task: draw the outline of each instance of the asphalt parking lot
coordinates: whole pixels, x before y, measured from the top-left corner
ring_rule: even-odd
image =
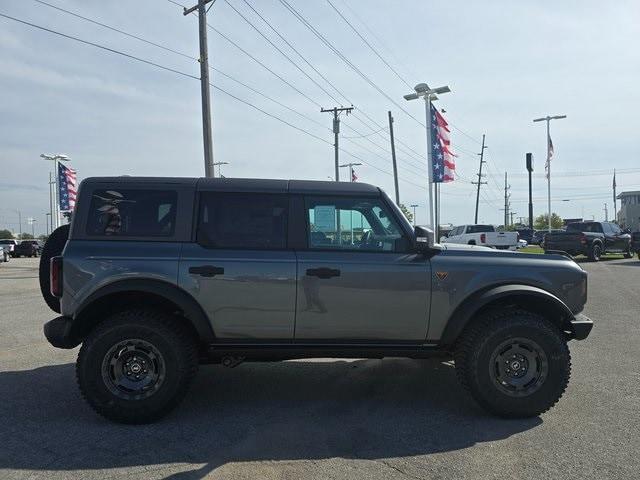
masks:
[[[355,478],[378,479],[502,479],[637,479],[640,475],[640,260],[633,259],[581,264],[590,273],[589,300],[585,313],[597,322],[591,337],[583,342],[572,342],[573,374],[568,390],[556,408],[536,419],[506,421],[488,416],[460,389],[451,364],[433,361],[397,359],[344,361],[334,360],[301,361],[266,364],[243,364],[232,370],[217,366],[202,367],[185,402],[170,416],[157,424],[145,426],[120,426],[101,419],[84,404],[75,385],[74,366],[76,352],[53,349],[42,336],[42,324],[54,316],[41,299],[37,284],[37,259],[15,259],[0,266],[0,479],[55,478],[106,479],[120,477],[150,479],[246,478],[251,479]]]

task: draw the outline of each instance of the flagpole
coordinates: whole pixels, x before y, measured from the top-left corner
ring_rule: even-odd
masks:
[[[436,236],[434,225],[434,213],[433,190],[433,169],[431,127],[431,104],[430,93],[424,94],[426,112],[427,148],[427,158],[428,180],[428,199],[429,205],[428,209],[429,217],[429,221],[431,228]]]

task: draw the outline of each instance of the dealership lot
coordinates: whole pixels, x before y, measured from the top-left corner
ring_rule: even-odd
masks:
[[[636,258],[581,264],[590,273],[589,300],[585,313],[597,321],[593,333],[585,342],[572,342],[573,374],[567,393],[556,407],[539,418],[507,421],[488,416],[463,392],[449,363],[401,359],[340,361],[324,359],[266,364],[243,364],[232,370],[217,366],[203,366],[185,402],[170,417],[152,426],[127,426],[112,424],[98,417],[84,403],[76,389],[73,364],[77,351],[54,350],[42,337],[42,324],[55,315],[42,301],[37,285],[37,259],[14,259],[0,268],[0,478],[164,478],[187,479],[212,478],[470,478],[599,478],[637,478],[640,471],[640,313],[640,261]]]

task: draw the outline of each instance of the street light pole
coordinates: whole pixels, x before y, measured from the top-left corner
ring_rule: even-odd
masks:
[[[413,225],[415,228],[416,224],[416,208],[420,205],[416,204],[411,204],[410,207],[413,208]]]
[[[546,121],[547,141],[547,164],[546,162],[547,169],[548,203],[548,230],[550,233],[552,228],[551,223],[551,197],[550,176],[551,178],[550,169],[551,155],[552,142],[550,136],[550,120],[562,119],[566,118],[566,115],[561,115],[551,116],[547,115],[546,117],[539,118],[532,120],[535,122]]]
[[[427,149],[427,163],[429,184],[428,189],[429,206],[428,207],[430,225],[437,240],[438,236],[437,228],[438,218],[437,206],[435,209],[433,190],[433,172],[432,149],[431,126],[431,117],[430,113],[431,107],[431,102],[438,99],[437,94],[450,92],[450,88],[445,86],[432,89],[425,83],[420,83],[414,87],[415,93],[404,95],[404,99],[408,101],[423,98],[425,102],[426,131]]]

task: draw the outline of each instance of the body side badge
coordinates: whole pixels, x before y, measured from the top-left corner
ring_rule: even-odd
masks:
[[[444,271],[437,271],[436,274],[437,278],[442,281],[446,279],[448,275],[448,272]]]

